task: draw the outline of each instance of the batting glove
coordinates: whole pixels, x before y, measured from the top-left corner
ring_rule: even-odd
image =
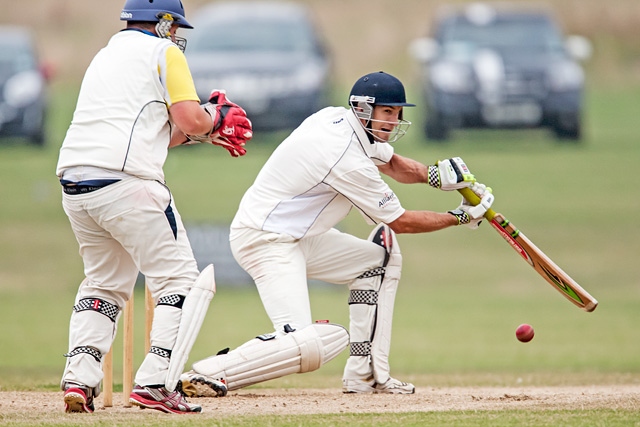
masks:
[[[484,218],[484,215],[492,205],[495,199],[491,188],[479,183],[474,183],[470,187],[479,198],[480,196],[480,203],[477,205],[472,205],[464,198],[463,198],[460,206],[456,209],[448,212],[455,216],[458,220],[458,225],[466,225],[473,229],[477,229]]]
[[[463,160],[459,157],[454,157],[443,161],[439,161],[434,165],[429,166],[428,175],[428,184],[435,188],[447,191],[457,190],[463,188],[469,187],[476,181],[474,176],[469,170]]]

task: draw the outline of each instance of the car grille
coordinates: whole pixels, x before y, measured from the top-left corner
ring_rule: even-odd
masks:
[[[531,98],[539,99],[544,97],[546,95],[546,91],[544,83],[544,77],[542,72],[515,70],[506,70],[505,75],[505,79],[503,85],[503,96],[508,99]]]

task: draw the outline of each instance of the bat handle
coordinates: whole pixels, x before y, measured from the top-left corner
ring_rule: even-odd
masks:
[[[480,204],[480,199],[470,188],[466,187],[458,190],[459,193],[470,203],[474,206]],[[484,215],[485,218],[490,221],[495,217],[496,213],[490,207]]]

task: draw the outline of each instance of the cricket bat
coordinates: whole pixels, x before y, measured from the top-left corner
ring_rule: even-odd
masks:
[[[550,284],[570,301],[577,306],[588,312],[592,312],[597,307],[598,301],[594,298],[556,264],[542,251],[534,244],[503,215],[492,210],[488,209],[484,216],[513,249],[521,255],[528,264]],[[480,201],[479,197],[469,188],[464,188],[459,191],[465,199],[476,206]]]

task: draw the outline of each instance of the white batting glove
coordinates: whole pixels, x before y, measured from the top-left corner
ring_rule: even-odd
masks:
[[[480,199],[480,203],[477,205],[471,205],[464,197],[460,205],[456,210],[448,211],[458,219],[458,225],[466,225],[472,229],[477,229],[484,219],[484,215],[492,205],[496,197],[492,193],[492,189],[481,183],[473,183],[470,188]]]
[[[428,177],[428,184],[435,188],[447,191],[456,190],[469,187],[476,181],[474,176],[469,170],[463,160],[459,156],[445,160],[439,161],[434,166],[429,166]]]

